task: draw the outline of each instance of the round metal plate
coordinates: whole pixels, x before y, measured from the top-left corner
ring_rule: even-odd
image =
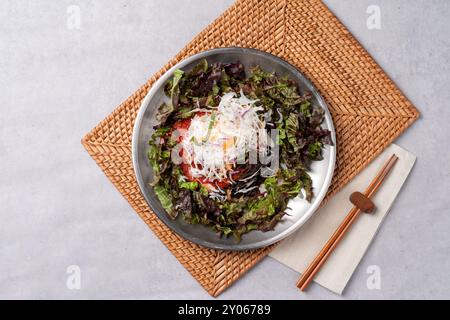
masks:
[[[220,48],[199,53],[188,58],[177,64],[156,81],[143,101],[135,123],[132,141],[132,157],[135,174],[141,191],[150,207],[161,220],[171,229],[182,237],[195,243],[209,248],[229,250],[250,250],[270,245],[279,241],[291,234],[307,221],[314,213],[327,193],[335,169],[336,150],[335,146],[327,146],[323,153],[324,159],[313,163],[310,174],[313,181],[314,197],[311,203],[299,197],[290,200],[288,214],[276,226],[274,230],[267,232],[253,231],[243,236],[240,242],[232,238],[219,237],[208,227],[201,225],[188,225],[180,216],[175,220],[170,219],[164,210],[149,184],[153,179],[152,171],[147,159],[148,142],[153,132],[153,127],[156,123],[155,112],[161,103],[165,100],[164,85],[173,75],[174,70],[181,69],[185,71],[189,70],[205,57],[209,63],[222,62],[235,62],[239,60],[248,69],[253,66],[258,65],[266,71],[275,72],[281,76],[286,76],[298,83],[302,91],[312,91],[314,103],[321,106],[325,111],[325,120],[323,126],[332,132],[332,141],[335,142],[335,132],[330,113],[324,100],[310,81],[292,65],[277,57],[268,53],[253,49],[243,48]]]

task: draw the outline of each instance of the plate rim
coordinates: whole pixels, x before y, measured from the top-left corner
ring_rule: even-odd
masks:
[[[332,117],[327,103],[313,83],[296,67],[283,59],[268,52],[256,49],[243,47],[222,47],[204,51],[191,55],[177,63],[169,69],[160,77],[155,81],[141,103],[133,127],[131,148],[132,154],[132,162],[134,174],[141,193],[152,211],[170,230],[184,239],[204,247],[219,250],[240,251],[257,249],[269,246],[282,240],[295,232],[311,218],[317,210],[328,192],[334,174],[336,163],[336,133]],[[330,149],[330,158],[326,176],[320,190],[315,196],[314,201],[302,217],[286,230],[271,238],[248,244],[244,244],[236,243],[231,245],[227,244],[213,243],[203,239],[199,238],[192,234],[176,229],[165,211],[161,214],[153,205],[145,185],[145,181],[141,174],[138,158],[138,137],[142,123],[142,120],[151,100],[160,87],[171,77],[176,69],[182,68],[193,61],[201,59],[217,53],[235,52],[239,51],[244,54],[250,52],[254,54],[266,56],[277,61],[277,63],[284,65],[288,69],[290,69],[311,88],[315,91],[318,102],[325,110],[325,119],[331,132],[331,138],[333,145],[328,146]]]

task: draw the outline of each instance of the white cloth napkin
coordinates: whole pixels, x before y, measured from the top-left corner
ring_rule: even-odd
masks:
[[[316,212],[305,225],[300,228],[295,234],[281,243],[270,255],[272,257],[296,271],[303,272],[328,240],[352,207],[349,198],[350,194],[356,191],[364,192],[367,187],[390,156],[395,153],[399,159],[392,171],[372,199],[378,209],[372,214],[361,214],[349,231],[315,277],[315,282],[338,294],[342,294],[355,269],[361,260],[409,174],[416,160],[416,156],[394,144],[389,147],[337,194],[323,207]]]

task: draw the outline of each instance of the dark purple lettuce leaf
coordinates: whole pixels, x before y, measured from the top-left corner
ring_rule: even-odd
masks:
[[[180,213],[180,212],[188,219],[192,218],[192,212],[193,208],[192,199],[192,193],[188,190],[180,190],[178,196],[178,198],[175,204],[175,210]]]
[[[224,64],[223,67],[225,71],[230,78],[233,78],[239,80],[244,80],[246,77],[245,68],[241,62],[237,61],[236,63],[232,63]]]

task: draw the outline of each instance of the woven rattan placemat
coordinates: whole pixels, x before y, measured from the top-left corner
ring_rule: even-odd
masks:
[[[412,123],[420,115],[417,111],[376,63],[320,0],[239,0],[197,36],[145,84],[83,138],[82,142],[91,156],[146,223],[183,265],[211,295],[216,296],[241,276],[250,268],[269,253],[271,247],[248,252],[225,252],[203,248],[182,239],[170,231],[150,210],[140,192],[134,176],[131,159],[131,138],[134,121],[142,100],[153,83],[174,64],[192,54],[212,48],[232,46],[251,47],[270,52],[293,64],[311,79],[328,103],[336,126],[338,154],[336,171],[328,196],[332,196],[361,170]]]

